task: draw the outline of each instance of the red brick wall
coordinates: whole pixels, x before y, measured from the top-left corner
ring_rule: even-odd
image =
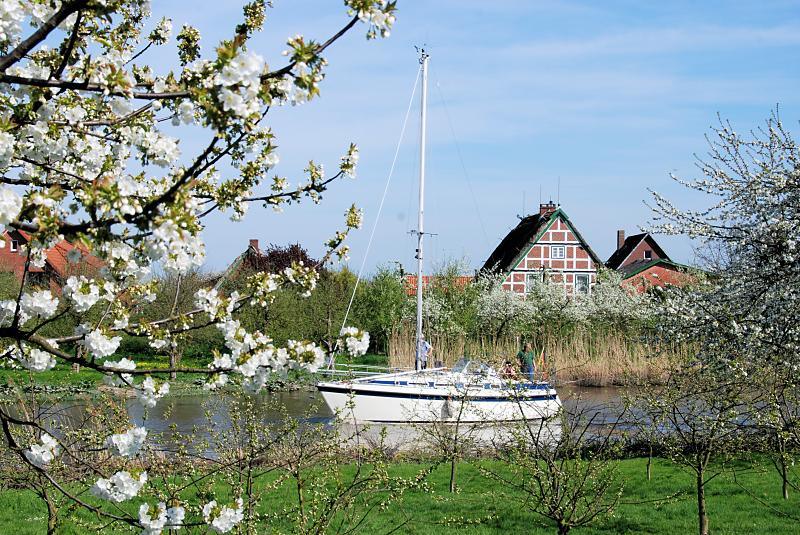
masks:
[[[663,287],[667,285],[681,286],[694,281],[694,277],[670,266],[657,265],[649,268],[623,281],[623,284],[634,288],[641,293],[651,287]]]
[[[641,240],[640,242],[623,262],[621,266],[627,265],[635,261],[645,259],[645,251],[651,251],[651,259],[654,260],[661,258],[656,251],[652,249],[647,240]]]
[[[17,251],[11,251],[12,243],[12,238],[6,230],[2,235],[3,244],[0,248],[0,272],[13,272],[20,282],[24,271],[25,257],[21,252],[21,244]]]

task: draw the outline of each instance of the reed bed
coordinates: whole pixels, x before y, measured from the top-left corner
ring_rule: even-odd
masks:
[[[545,359],[544,369],[556,384],[577,384],[585,386],[616,386],[660,383],[664,377],[664,371],[672,362],[685,361],[690,355],[690,347],[664,347],[644,338],[614,331],[600,332],[578,329],[567,334],[549,333],[524,336],[524,341],[531,342],[538,357],[544,347]],[[457,360],[465,356],[487,360],[496,365],[507,359],[516,364],[516,355],[523,343],[522,336],[509,336],[496,339],[487,337],[475,338],[456,335],[432,335],[427,338],[434,348],[431,365],[452,366]],[[402,329],[389,338],[389,366],[407,368],[414,366],[414,329]]]

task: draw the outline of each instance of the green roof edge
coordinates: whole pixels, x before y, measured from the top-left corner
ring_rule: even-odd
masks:
[[[644,265],[638,269],[623,277],[623,280],[626,280],[644,271],[649,268],[659,264],[664,264],[676,267],[685,270],[689,270],[694,269],[689,266],[675,262],[670,260],[662,259],[655,259],[650,262]]]

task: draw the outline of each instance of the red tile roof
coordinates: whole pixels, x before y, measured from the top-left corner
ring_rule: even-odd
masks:
[[[46,262],[59,277],[67,277],[70,273],[70,267],[67,254],[74,249],[81,251],[81,258],[78,265],[72,267],[88,267],[90,271],[95,271],[101,269],[105,264],[101,259],[91,254],[87,248],[80,244],[73,244],[66,240],[62,240],[53,247],[47,250],[46,255]],[[30,234],[21,230],[16,230],[26,242],[30,242],[31,238]],[[37,268],[33,266],[29,266],[28,272],[43,272],[44,268]],[[7,229],[3,234],[7,234],[11,229]]]
[[[47,261],[55,272],[64,277],[70,275],[68,256],[69,252],[76,248],[81,254],[81,258],[78,265],[83,265],[87,267],[91,270],[99,270],[105,265],[103,261],[89,252],[88,249],[81,245],[75,245],[65,240],[63,240],[47,251]]]

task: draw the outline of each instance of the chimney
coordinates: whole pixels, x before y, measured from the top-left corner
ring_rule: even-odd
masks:
[[[256,253],[260,253],[259,244],[259,240],[257,239],[250,239],[249,242],[249,247],[253,249]]]
[[[625,231],[621,229],[617,231],[617,249],[623,248],[622,247],[625,241]]]
[[[544,204],[540,204],[540,211],[539,213],[541,217],[547,217],[555,211],[557,207],[551,200],[549,202]]]

